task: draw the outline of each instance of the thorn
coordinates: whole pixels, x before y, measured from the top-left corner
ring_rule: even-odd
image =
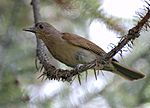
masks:
[[[78,79],[80,86],[81,84],[80,73],[79,75],[78,73]]]
[[[102,70],[101,71],[102,75],[105,76]]]
[[[132,43],[129,43],[127,44],[129,48],[133,49]]]
[[[132,47],[127,47],[129,46],[126,47],[129,52],[132,52],[130,48]],[[128,43],[127,45],[129,45]]]
[[[44,79],[47,80],[49,78],[47,77]]]
[[[99,75],[99,71],[101,70],[97,70],[97,75]]]
[[[150,29],[150,25],[148,24],[147,25]]]
[[[45,73],[43,73],[36,79],[38,79],[45,75]]]
[[[72,84],[76,77],[75,75],[72,80],[73,81],[69,81],[72,83],[69,84]]]
[[[122,60],[123,58],[122,52],[120,53],[119,54]]]
[[[70,81],[69,84],[72,85],[73,81]],[[64,82],[64,81],[63,80],[63,82]]]
[[[150,7],[150,3],[149,2],[145,0],[146,4],[148,4]]]
[[[150,8],[149,7],[146,7],[146,8],[149,12]]]
[[[43,81],[44,81],[45,76],[43,75],[42,79],[40,80]],[[47,78],[47,77],[46,76],[46,78]],[[45,78],[45,80],[46,80],[46,79]]]
[[[86,83],[87,81],[88,71],[86,69]]]
[[[43,64],[39,71],[39,72],[43,72],[42,71],[44,67],[44,66]]]
[[[30,5],[33,5],[33,1],[32,2],[31,0]]]
[[[127,49],[123,49],[122,52],[127,52],[128,50]]]
[[[105,76],[104,72],[103,71],[101,72],[103,77],[106,79],[107,79]]]
[[[39,68],[37,64],[37,60],[38,60],[36,56],[35,61],[35,66],[38,71],[39,69]]]
[[[102,75],[105,79],[106,81],[107,79],[107,78],[102,70],[101,71]]]
[[[97,79],[96,69],[94,67],[94,73],[96,81]]]

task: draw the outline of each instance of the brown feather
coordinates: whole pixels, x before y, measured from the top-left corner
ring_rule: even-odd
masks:
[[[63,33],[63,34],[62,38],[67,41],[67,42],[72,44],[73,45],[83,48],[87,50],[89,50],[97,54],[98,55],[103,55],[107,53],[101,48],[95,44],[88,40],[80,36],[74,34],[68,33]]]

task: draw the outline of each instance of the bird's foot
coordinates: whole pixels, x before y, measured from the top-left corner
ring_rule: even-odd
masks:
[[[77,66],[73,69],[78,72],[83,65],[84,64],[80,64],[76,65]]]
[[[97,79],[97,75],[99,75],[99,70],[102,70],[104,67],[103,63],[102,65],[101,62],[99,60],[95,60],[96,66],[94,68],[94,73],[96,81]],[[96,73],[96,71],[97,71],[97,72]]]
[[[96,65],[94,69],[98,70],[102,70],[104,67],[103,63],[102,65],[101,62],[98,60],[95,61]]]

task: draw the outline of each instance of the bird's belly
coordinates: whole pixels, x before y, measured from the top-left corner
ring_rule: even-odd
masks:
[[[88,63],[94,60],[95,60],[97,55],[94,53],[85,49],[81,48],[77,46],[71,45],[59,45],[59,47],[54,46],[56,47],[51,49],[50,50],[50,51],[54,57],[55,58],[61,62],[69,66],[74,67],[79,64],[83,64]]]

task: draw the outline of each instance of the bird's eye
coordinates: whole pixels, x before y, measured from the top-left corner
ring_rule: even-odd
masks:
[[[41,29],[43,29],[43,25],[40,24],[39,27]]]

